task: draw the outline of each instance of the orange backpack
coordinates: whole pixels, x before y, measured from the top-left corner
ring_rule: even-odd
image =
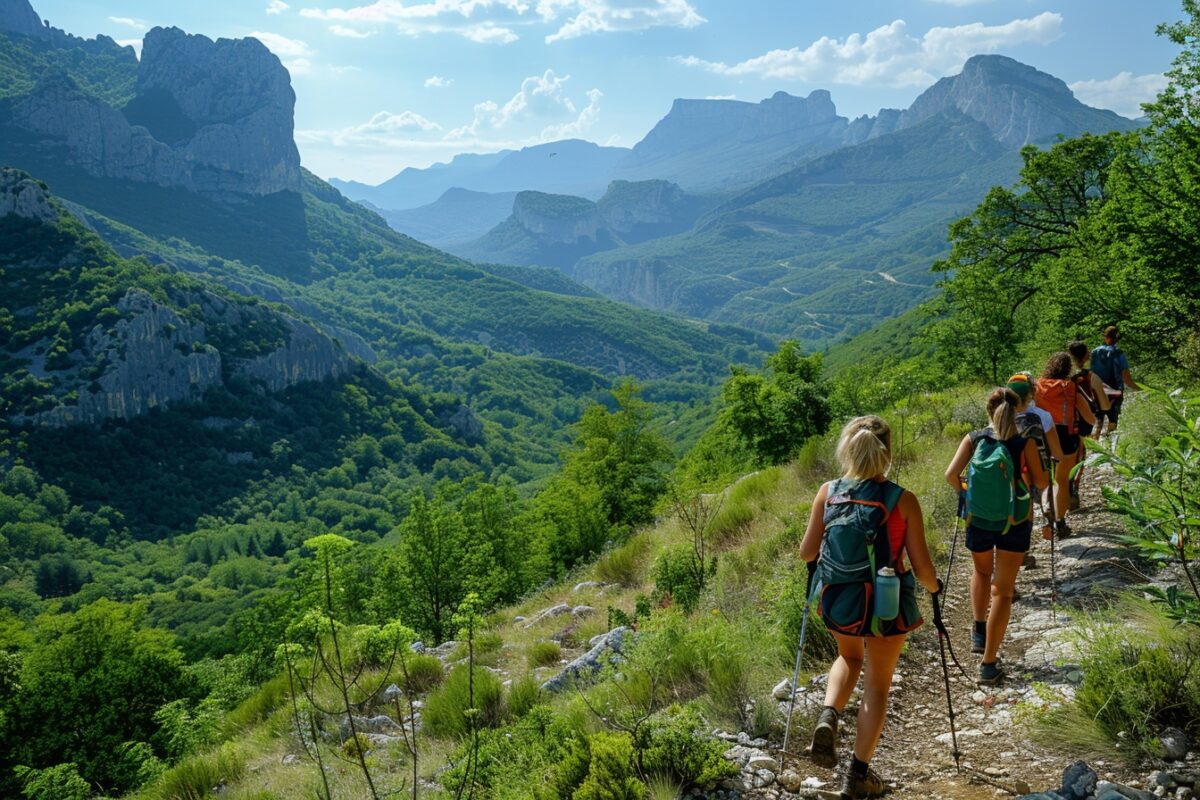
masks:
[[[1040,378],[1037,383],[1037,404],[1050,414],[1056,425],[1066,426],[1070,434],[1076,433],[1076,420],[1077,384],[1071,379],[1056,379]]]

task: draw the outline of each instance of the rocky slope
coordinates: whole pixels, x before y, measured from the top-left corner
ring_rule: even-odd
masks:
[[[35,148],[50,157],[61,157],[92,176],[177,187],[219,199],[235,195],[263,196],[285,191],[299,192],[301,183],[299,154],[292,139],[295,96],[286,69],[257,39],[212,40],[175,29],[156,28],[146,34],[134,98],[121,110],[84,88],[65,68],[45,70],[29,93],[15,98],[7,111],[0,109],[0,142],[33,139]]]
[[[27,0],[0,0],[0,31],[38,38],[43,38],[47,36],[47,28]]]
[[[25,375],[35,394],[12,403],[12,421],[53,427],[115,419],[127,420],[175,402],[200,400],[207,391],[235,378],[251,379],[274,393],[304,382],[337,377],[348,372],[354,362],[343,346],[317,327],[255,301],[237,300],[187,280],[139,281],[135,272],[123,271],[119,259],[64,215],[42,185],[16,170],[0,171],[0,217],[6,242],[19,245],[21,239],[49,242],[28,257],[5,252],[0,284],[3,288],[0,318],[10,314],[14,324],[0,357],[13,376]],[[56,330],[39,335],[45,324],[37,317],[40,308],[60,308],[74,299],[76,290],[63,287],[49,272],[73,261],[81,283],[112,281],[108,294],[116,298],[111,307],[91,308],[88,315],[77,314]],[[96,247],[84,256],[79,247]]]

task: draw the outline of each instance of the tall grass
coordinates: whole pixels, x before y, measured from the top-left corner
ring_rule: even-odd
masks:
[[[216,751],[187,758],[167,771],[140,795],[143,800],[205,800],[211,797],[213,788],[219,785],[235,783],[245,775],[247,765],[245,755],[234,744],[226,744]]]

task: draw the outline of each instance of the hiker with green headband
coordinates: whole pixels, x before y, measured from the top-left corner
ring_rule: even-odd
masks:
[[[1055,461],[1062,461],[1064,456],[1052,416],[1036,404],[1036,386],[1031,374],[1027,372],[1016,373],[1008,380],[1007,387],[1016,393],[1021,402],[1017,410],[1018,428],[1028,434],[1030,428],[1040,429],[1042,433],[1041,437],[1050,456]]]

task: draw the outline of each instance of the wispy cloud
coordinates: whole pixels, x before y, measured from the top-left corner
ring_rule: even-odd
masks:
[[[144,21],[129,17],[109,16],[108,21],[115,24],[132,28],[138,30],[146,30],[148,26]]]
[[[1044,12],[1034,17],[1019,19],[995,26],[974,23],[951,27],[933,27],[919,37],[909,34],[906,21],[900,19],[864,34],[854,33],[841,40],[825,36],[802,48],[779,49],[733,64],[703,60],[692,56],[675,58],[678,63],[726,76],[756,76],[764,79],[818,81],[852,85],[903,86],[922,86],[958,68],[972,55],[993,52],[1020,44],[1049,44],[1060,37],[1063,18],[1058,13]]]
[[[274,15],[279,15],[290,8],[289,4],[280,0],[271,0],[265,10],[267,14]]]
[[[600,103],[603,93],[598,89],[592,89],[587,92],[589,104],[581,110],[575,120],[545,127],[541,133],[541,140],[548,141],[570,138],[578,138],[591,129],[598,120],[600,115]]]
[[[332,131],[307,130],[297,132],[297,140],[305,142],[325,142],[338,146],[349,145],[389,145],[398,141],[410,142],[405,136],[415,133],[427,133],[441,130],[441,126],[417,113],[407,110],[397,114],[382,110],[363,124]]]
[[[1136,76],[1126,70],[1109,79],[1080,81],[1070,84],[1071,89],[1079,100],[1094,107],[1110,109],[1122,115],[1133,118],[1142,116],[1141,104],[1153,100],[1166,86],[1168,82],[1165,75],[1156,73]]]
[[[438,75],[434,75],[426,79],[423,85],[427,88],[446,88],[454,83],[453,79],[449,79]]]
[[[368,38],[372,34],[369,32],[364,32],[357,29],[337,24],[329,26],[330,32],[339,37],[354,38]]]
[[[692,28],[706,21],[691,4],[690,0],[426,0],[422,2],[405,2],[401,0],[376,0],[372,3],[356,6],[301,9],[300,14],[305,17],[348,25],[392,25],[401,33],[412,36],[439,33],[455,34],[477,43],[506,44],[518,40],[517,28],[537,24],[554,28],[544,36],[548,43],[603,32],[635,31],[664,26]]]
[[[306,42],[270,32],[253,32],[248,35],[257,39],[279,58],[292,75],[301,75],[310,73],[313,68],[312,57],[316,54]]]

